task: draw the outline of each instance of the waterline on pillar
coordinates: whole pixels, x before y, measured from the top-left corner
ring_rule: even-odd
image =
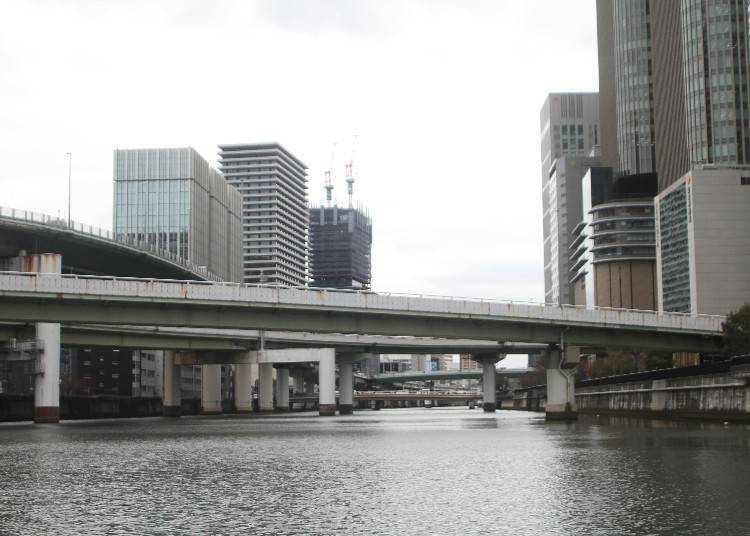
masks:
[[[38,406],[34,408],[34,412],[33,419],[35,423],[58,423],[60,419],[60,408],[56,406]]]
[[[336,404],[319,404],[319,416],[335,416],[336,412]]]

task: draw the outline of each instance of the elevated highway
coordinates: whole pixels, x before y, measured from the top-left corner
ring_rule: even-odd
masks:
[[[446,339],[348,334],[322,334],[314,333],[202,328],[181,328],[175,327],[83,324],[76,325],[63,323],[61,327],[61,345],[75,347],[89,347],[96,346],[141,349],[225,351],[257,350],[262,337],[266,349],[293,348],[312,348],[329,347],[341,352],[380,354],[413,354],[493,352],[503,354],[523,354],[546,349],[545,345],[462,339]],[[34,326],[30,324],[6,323],[0,325],[0,342],[15,340],[33,339],[35,334]]]
[[[59,322],[82,324],[177,326],[196,328],[237,329],[447,338],[603,347],[613,349],[681,351],[714,351],[719,347],[722,317],[608,309],[590,309],[509,302],[358,292],[315,290],[201,282],[25,273],[0,273],[0,321]]]
[[[35,212],[4,207],[0,207],[0,258],[15,257],[21,249],[29,253],[56,253],[63,256],[63,273],[89,274],[219,281],[221,279],[203,267],[198,266],[167,251],[155,249],[153,245],[146,242],[115,237],[111,231]]]

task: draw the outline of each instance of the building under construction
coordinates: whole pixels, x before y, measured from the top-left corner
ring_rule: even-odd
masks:
[[[310,226],[309,231],[310,253],[310,267],[312,279],[312,286],[323,288],[354,289],[369,289],[371,282],[371,260],[372,226],[371,218],[362,207],[346,208],[320,206],[310,208]]]

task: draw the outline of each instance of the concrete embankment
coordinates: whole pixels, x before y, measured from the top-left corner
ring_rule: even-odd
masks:
[[[744,356],[725,361],[695,366],[658,370],[575,382],[576,402],[579,413],[627,415],[673,418],[688,418],[750,421],[750,356]],[[544,412],[546,391],[545,385],[515,390],[514,397],[503,401],[501,408]]]
[[[162,402],[160,398],[137,398],[110,396],[63,396],[60,401],[61,419],[82,419],[162,416]],[[33,395],[18,395],[0,394],[0,421],[23,421],[32,420],[34,400]],[[200,410],[200,399],[187,399],[182,401],[182,414],[198,414]]]

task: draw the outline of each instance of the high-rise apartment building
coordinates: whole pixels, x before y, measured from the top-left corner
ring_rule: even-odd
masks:
[[[218,278],[228,281],[241,281],[240,194],[192,148],[168,148],[164,149],[117,149],[114,153],[114,234],[151,244],[158,250],[165,250],[207,270]]]
[[[310,266],[312,286],[323,288],[358,289],[369,289],[371,284],[372,221],[363,208],[345,208],[320,206],[310,208]]]
[[[747,164],[750,157],[750,141],[748,101],[748,0],[597,0],[601,118],[603,124],[601,139],[603,161],[623,174],[658,173],[660,191],[679,179],[695,165],[709,163],[732,165]]]
[[[278,143],[234,144],[220,145],[220,168],[228,182],[240,191],[242,202],[243,279],[245,283],[261,283],[294,286],[306,285],[309,277],[308,260],[308,237],[309,219],[307,201],[307,168],[303,163]]]
[[[599,159],[587,157],[598,144],[598,124],[599,102],[597,93],[555,93],[548,96],[542,108],[540,116],[544,254],[545,302],[558,304],[573,303],[568,280],[568,247],[573,227],[582,219],[580,180],[590,166],[599,164]]]

